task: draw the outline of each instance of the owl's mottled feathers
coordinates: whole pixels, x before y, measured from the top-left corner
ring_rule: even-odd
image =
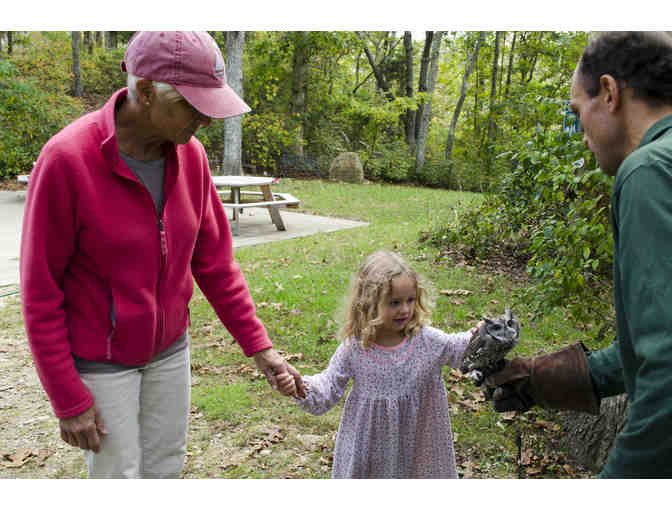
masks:
[[[488,375],[495,372],[501,368],[505,355],[517,345],[520,332],[520,325],[508,308],[503,315],[493,319],[485,317],[477,332],[472,338],[464,354],[461,371],[467,373],[471,372],[470,376],[478,386]]]

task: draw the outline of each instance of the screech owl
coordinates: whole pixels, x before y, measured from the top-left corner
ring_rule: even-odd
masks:
[[[476,334],[472,337],[464,355],[460,370],[465,374],[471,372],[470,376],[477,386],[481,385],[486,377],[500,369],[503,365],[503,359],[507,353],[517,345],[520,333],[520,325],[508,307],[503,315],[493,319],[485,317]]]

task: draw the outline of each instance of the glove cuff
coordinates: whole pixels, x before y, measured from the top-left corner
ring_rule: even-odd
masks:
[[[600,402],[596,392],[589,372],[586,354],[587,348],[579,342],[552,353],[532,358],[532,367],[530,374],[528,389],[537,404],[545,408],[560,409],[568,409],[587,412],[593,414],[599,414]]]

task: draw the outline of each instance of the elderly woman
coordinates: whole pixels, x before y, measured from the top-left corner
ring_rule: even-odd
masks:
[[[61,437],[67,443],[85,449],[90,477],[179,477],[184,461],[190,397],[189,309],[194,277],[225,327],[268,378],[270,384],[285,394],[304,394],[299,374],[278,355],[256,313],[245,279],[233,257],[232,240],[227,218],[212,181],[204,148],[193,134],[212,119],[241,115],[250,109],[226,83],[223,58],[214,40],[205,32],[138,32],[129,43],[122,69],[128,73],[128,87],[116,92],[101,109],[77,119],[46,143],[32,172],[25,207],[20,263],[23,310],[27,333],[38,374],[60,422]]]

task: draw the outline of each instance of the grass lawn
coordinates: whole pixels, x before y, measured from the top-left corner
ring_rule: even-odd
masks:
[[[439,291],[468,290],[468,294],[438,296],[432,324],[447,331],[464,331],[477,323],[482,314],[500,315],[506,304],[515,304],[514,292],[525,282],[502,271],[492,271],[451,260],[419,238],[436,225],[455,220],[464,206],[481,198],[476,194],[381,184],[354,185],[316,180],[283,179],[275,188],[302,198],[301,212],[367,221],[371,226],[238,249],[236,253],[261,317],[276,347],[302,373],[310,374],[323,370],[338,343],[339,315],[352,275],[366,255],[381,248],[401,252]],[[273,393],[220,323],[204,297],[197,290],[191,305],[192,328],[193,414],[196,430],[192,430],[185,478],[321,478],[330,477],[331,454],[342,405],[321,416],[312,416],[299,409],[292,400]],[[560,431],[552,416],[536,410],[520,415],[494,413],[477,388],[456,371],[445,367],[460,476],[467,478],[515,478],[517,474],[516,433],[521,430],[523,476],[560,478],[587,477],[585,473],[568,464],[562,451],[556,445]],[[585,329],[574,329],[560,312],[535,323],[527,323],[528,311],[518,306],[513,309],[523,326],[518,352],[525,355],[548,351],[586,337]]]
[[[373,184],[352,185],[321,181],[284,179],[276,188],[302,198],[302,212],[367,221],[371,226],[242,248],[236,251],[258,310],[275,346],[301,373],[312,374],[324,369],[338,344],[339,315],[352,275],[366,255],[383,248],[399,251],[430,281],[438,294],[432,324],[447,331],[464,331],[476,324],[482,315],[499,315],[509,303],[523,326],[517,352],[527,355],[551,351],[576,340],[587,340],[590,327],[574,328],[561,312],[532,323],[529,311],[516,303],[515,292],[526,284],[524,278],[498,266],[468,265],[419,240],[438,224],[455,221],[464,207],[478,199],[478,195],[422,188]],[[292,400],[273,391],[220,323],[198,288],[191,303],[192,402],[187,457],[183,472],[184,478],[330,478],[334,440],[343,403],[321,416],[312,416],[301,410]],[[530,478],[587,478],[589,474],[569,464],[557,440],[563,435],[552,414],[536,409],[523,415],[494,413],[479,389],[455,369],[444,368],[444,377],[448,390],[459,475],[464,478],[515,478],[518,474],[516,434],[522,432],[521,475]],[[58,424],[38,380],[23,331],[19,295],[0,298],[0,441],[3,445],[0,478],[85,478],[86,470],[79,450],[64,444],[58,436]]]

